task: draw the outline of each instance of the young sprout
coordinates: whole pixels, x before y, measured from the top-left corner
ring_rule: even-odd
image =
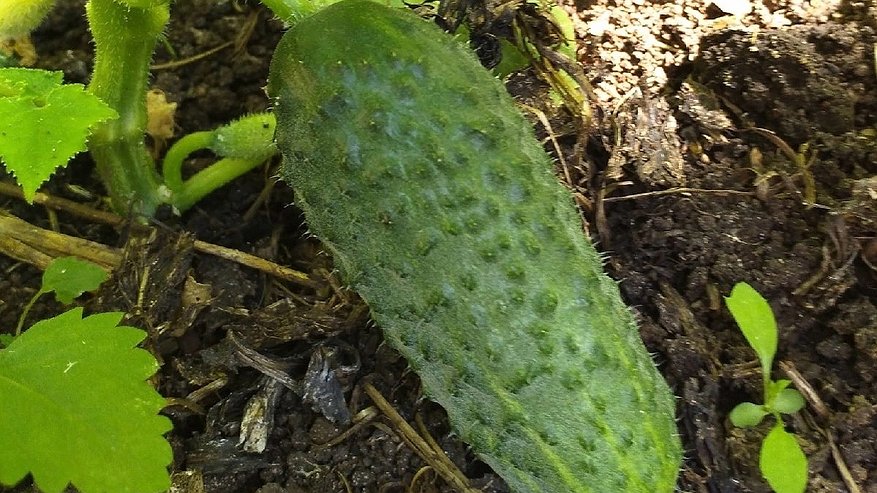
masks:
[[[769,414],[774,416],[775,424],[762,443],[759,460],[759,466],[763,476],[776,493],[804,493],[807,483],[807,460],[795,437],[784,429],[781,414],[792,414],[804,407],[804,399],[798,391],[789,388],[790,380],[772,380],[770,374],[777,347],[777,325],[772,311],[766,300],[750,285],[742,282],[735,285],[730,296],[725,298],[729,310],[750,346],[754,349],[761,364],[763,383],[764,404],[745,402],[738,405],[731,411],[729,418],[734,425],[740,427],[752,427],[757,425]]]

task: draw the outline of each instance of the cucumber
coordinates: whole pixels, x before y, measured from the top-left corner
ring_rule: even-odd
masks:
[[[500,82],[489,75],[460,43],[411,13],[364,0],[342,0],[297,23],[283,36],[271,63],[268,90],[273,99],[277,118],[276,140],[283,156],[282,177],[292,185],[309,226],[331,252],[344,280],[366,300],[388,343],[399,351],[421,378],[425,392],[446,409],[453,428],[516,492],[672,492],[682,453],[674,421],[674,398],[640,339],[632,314],[622,301],[616,283],[602,272],[601,258],[585,236],[568,190],[554,177],[553,164]]]

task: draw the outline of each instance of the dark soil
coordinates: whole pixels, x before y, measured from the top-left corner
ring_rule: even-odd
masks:
[[[744,431],[729,424],[728,413],[738,402],[760,400],[761,382],[754,356],[724,307],[723,297],[737,281],[747,281],[771,302],[781,331],[775,378],[791,378],[799,389],[809,388],[807,408],[785,422],[809,457],[811,492],[877,491],[877,181],[877,138],[877,79],[873,62],[874,32],[851,7],[832,22],[748,35],[725,30],[702,39],[698,61],[666,70],[672,75],[663,100],[646,97],[630,99],[611,120],[609,108],[590,134],[559,134],[562,149],[589,142],[585,155],[567,154],[565,171],[582,205],[583,217],[607,257],[607,271],[620,282],[624,297],[640,316],[642,336],[678,398],[679,429],[687,453],[678,488],[687,492],[770,492],[758,471],[758,447],[770,423]],[[348,427],[326,419],[351,414],[357,423],[371,403],[362,386],[370,381],[409,422],[419,421],[480,491],[508,491],[504,484],[450,432],[443,410],[421,397],[418,380],[368,320],[366,307],[331,276],[331,261],[308,233],[288,187],[274,181],[276,162],[213,194],[181,218],[167,213],[151,234],[94,224],[60,211],[60,231],[125,248],[125,263],[86,305],[88,310],[121,310],[130,314],[126,323],[150,330],[152,348],[163,363],[159,390],[167,397],[183,399],[165,410],[176,426],[169,437],[175,452],[175,484],[192,492],[200,480],[207,492],[343,492],[450,491],[382,418],[371,418],[336,440]],[[249,33],[239,51],[231,47],[179,67],[155,70],[154,86],[179,105],[175,122],[180,134],[211,128],[270,106],[263,91],[272,50],[282,34],[282,25],[255,4],[210,0],[175,1],[166,45],[158,48],[156,64],[191,57]],[[86,82],[92,61],[81,1],[66,1],[34,36],[40,67],[64,70],[67,82]],[[0,327],[13,328],[20,310],[40,284],[39,270],[0,256]],[[309,287],[285,282],[193,249],[193,238],[245,251],[309,273],[317,282]],[[81,202],[89,200],[69,186],[76,185],[98,196],[103,193],[84,154],[42,190]],[[261,398],[273,411],[264,452],[246,452],[238,445],[246,405]],[[50,227],[46,209],[0,197],[0,207],[39,226]],[[305,385],[309,399],[278,387],[260,369],[274,365]],[[57,314],[62,307],[47,299],[32,310],[30,321]],[[240,362],[241,347],[262,353],[269,361],[253,365]],[[205,300],[184,301],[196,281],[207,286]],[[314,379],[322,367],[334,370],[334,378]],[[804,166],[793,155],[805,143]],[[145,283],[143,265],[152,266]]]

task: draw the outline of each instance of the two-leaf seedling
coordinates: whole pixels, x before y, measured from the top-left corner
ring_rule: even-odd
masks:
[[[171,429],[170,420],[158,414],[166,402],[147,381],[159,367],[150,352],[136,347],[147,336],[143,330],[118,325],[124,313],[100,313],[84,317],[82,308],[74,308],[58,316],[40,321],[18,335],[4,338],[5,348],[0,345],[0,418],[0,485],[15,485],[29,473],[40,490],[49,493],[62,492],[70,482],[82,493],[115,492],[145,493],[164,491],[171,485],[166,467],[172,460],[172,450],[162,435]],[[56,260],[44,272],[42,286],[24,311],[29,309],[39,296],[51,292],[63,303],[69,303],[84,292],[95,290],[106,277],[106,273],[94,264],[69,257]]]
[[[764,404],[745,402],[736,406],[730,413],[730,421],[737,427],[752,427],[760,424],[765,416],[774,415],[775,424],[762,443],[759,461],[759,466],[764,477],[773,490],[779,493],[804,493],[807,483],[807,460],[794,435],[785,431],[781,415],[795,413],[804,406],[804,400],[799,392],[788,387],[791,382],[787,380],[772,380],[770,376],[778,339],[776,322],[772,311],[766,300],[750,285],[742,282],[735,285],[730,296],[726,298],[726,304],[749,344],[755,351],[761,364]]]

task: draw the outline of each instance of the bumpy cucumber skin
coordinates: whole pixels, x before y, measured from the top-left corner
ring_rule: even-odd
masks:
[[[584,236],[569,194],[553,174],[553,165],[500,82],[489,75],[466,50],[439,29],[409,13],[364,0],[343,0],[300,22],[284,35],[272,62],[269,85],[278,121],[276,137],[284,159],[281,174],[292,185],[310,228],[329,248],[346,281],[365,299],[389,343],[401,352],[420,376],[426,393],[447,410],[454,430],[517,492],[672,492],[682,455],[674,423],[674,399],[638,336],[632,314],[622,302],[616,283],[603,274],[600,256]]]

